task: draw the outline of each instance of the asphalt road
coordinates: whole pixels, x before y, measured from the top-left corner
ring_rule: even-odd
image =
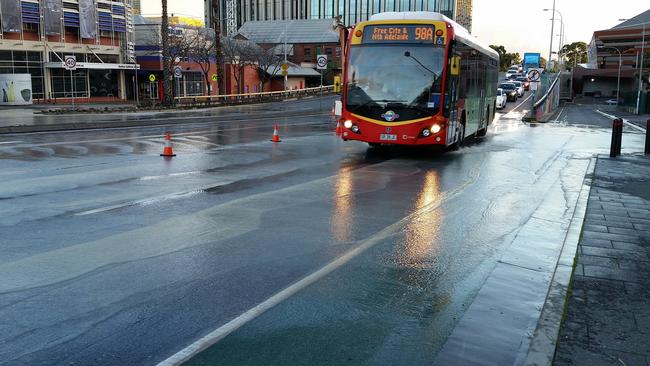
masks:
[[[273,307],[244,322],[192,362],[199,364],[411,364],[432,363],[499,262],[510,253],[521,229],[533,220],[550,221],[547,237],[559,238],[592,153],[608,152],[609,135],[607,129],[561,122],[530,126],[520,122],[523,107],[511,103],[482,140],[469,143],[456,152],[439,153],[427,150],[371,149],[361,143],[341,141],[333,135],[330,117],[316,110],[320,101],[287,102],[274,116],[252,112],[249,119],[188,115],[187,123],[168,126],[71,132],[5,135],[0,138],[0,242],[0,365],[90,364],[95,365],[156,364],[271,298],[278,300]],[[162,134],[171,129],[176,158],[162,159]],[[640,134],[628,134],[622,151],[635,151],[643,140]],[[274,123],[280,123],[281,144],[269,143]],[[301,116],[283,117],[283,110],[313,110]]]

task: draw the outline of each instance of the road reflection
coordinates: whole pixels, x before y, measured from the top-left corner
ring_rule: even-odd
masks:
[[[425,269],[431,267],[431,260],[435,257],[439,250],[440,240],[439,236],[440,232],[441,215],[440,210],[434,209],[427,209],[432,205],[440,198],[440,193],[439,175],[438,171],[431,170],[425,173],[424,181],[421,187],[416,200],[412,209],[413,212],[422,212],[415,216],[407,224],[405,228],[405,239],[396,249],[394,253],[394,261],[400,265],[409,268]]]
[[[336,243],[346,242],[352,239],[353,210],[354,198],[351,194],[353,189],[352,172],[352,168],[343,166],[339,168],[334,189],[334,204],[330,226],[330,230],[333,238]]]

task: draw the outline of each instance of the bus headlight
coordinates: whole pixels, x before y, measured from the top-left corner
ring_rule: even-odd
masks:
[[[431,128],[431,132],[435,134],[436,133],[440,132],[441,128],[441,126],[437,124],[433,124]]]
[[[428,129],[423,129],[421,133],[423,137],[429,137],[431,134],[430,130]]]
[[[352,132],[357,133],[359,133],[359,127],[356,125],[352,125],[350,128]]]
[[[346,120],[344,123],[344,127],[348,129],[350,129],[352,126],[353,125],[351,120]]]

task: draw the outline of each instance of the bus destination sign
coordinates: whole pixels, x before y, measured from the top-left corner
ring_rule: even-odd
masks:
[[[364,28],[363,35],[363,43],[434,43],[435,26],[431,25],[417,25],[409,24],[407,25],[369,25]]]

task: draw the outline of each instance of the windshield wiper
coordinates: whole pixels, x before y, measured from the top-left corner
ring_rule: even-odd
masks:
[[[372,104],[376,104],[377,107],[381,107],[378,103],[377,105],[377,101],[371,100],[370,100],[361,104],[355,105],[351,105],[349,106],[354,107],[353,111],[357,111],[362,108],[368,106]]]
[[[428,110],[427,108],[421,107],[417,105],[411,104],[409,104],[408,107],[414,109],[423,113],[430,114],[432,114],[432,111]]]
[[[424,108],[412,103],[408,104],[407,105],[406,101],[390,100],[392,101],[384,100],[380,100],[383,102],[387,102],[387,107],[389,105],[388,104],[392,104],[396,107],[413,109],[427,114],[431,114],[432,112],[425,108]]]

